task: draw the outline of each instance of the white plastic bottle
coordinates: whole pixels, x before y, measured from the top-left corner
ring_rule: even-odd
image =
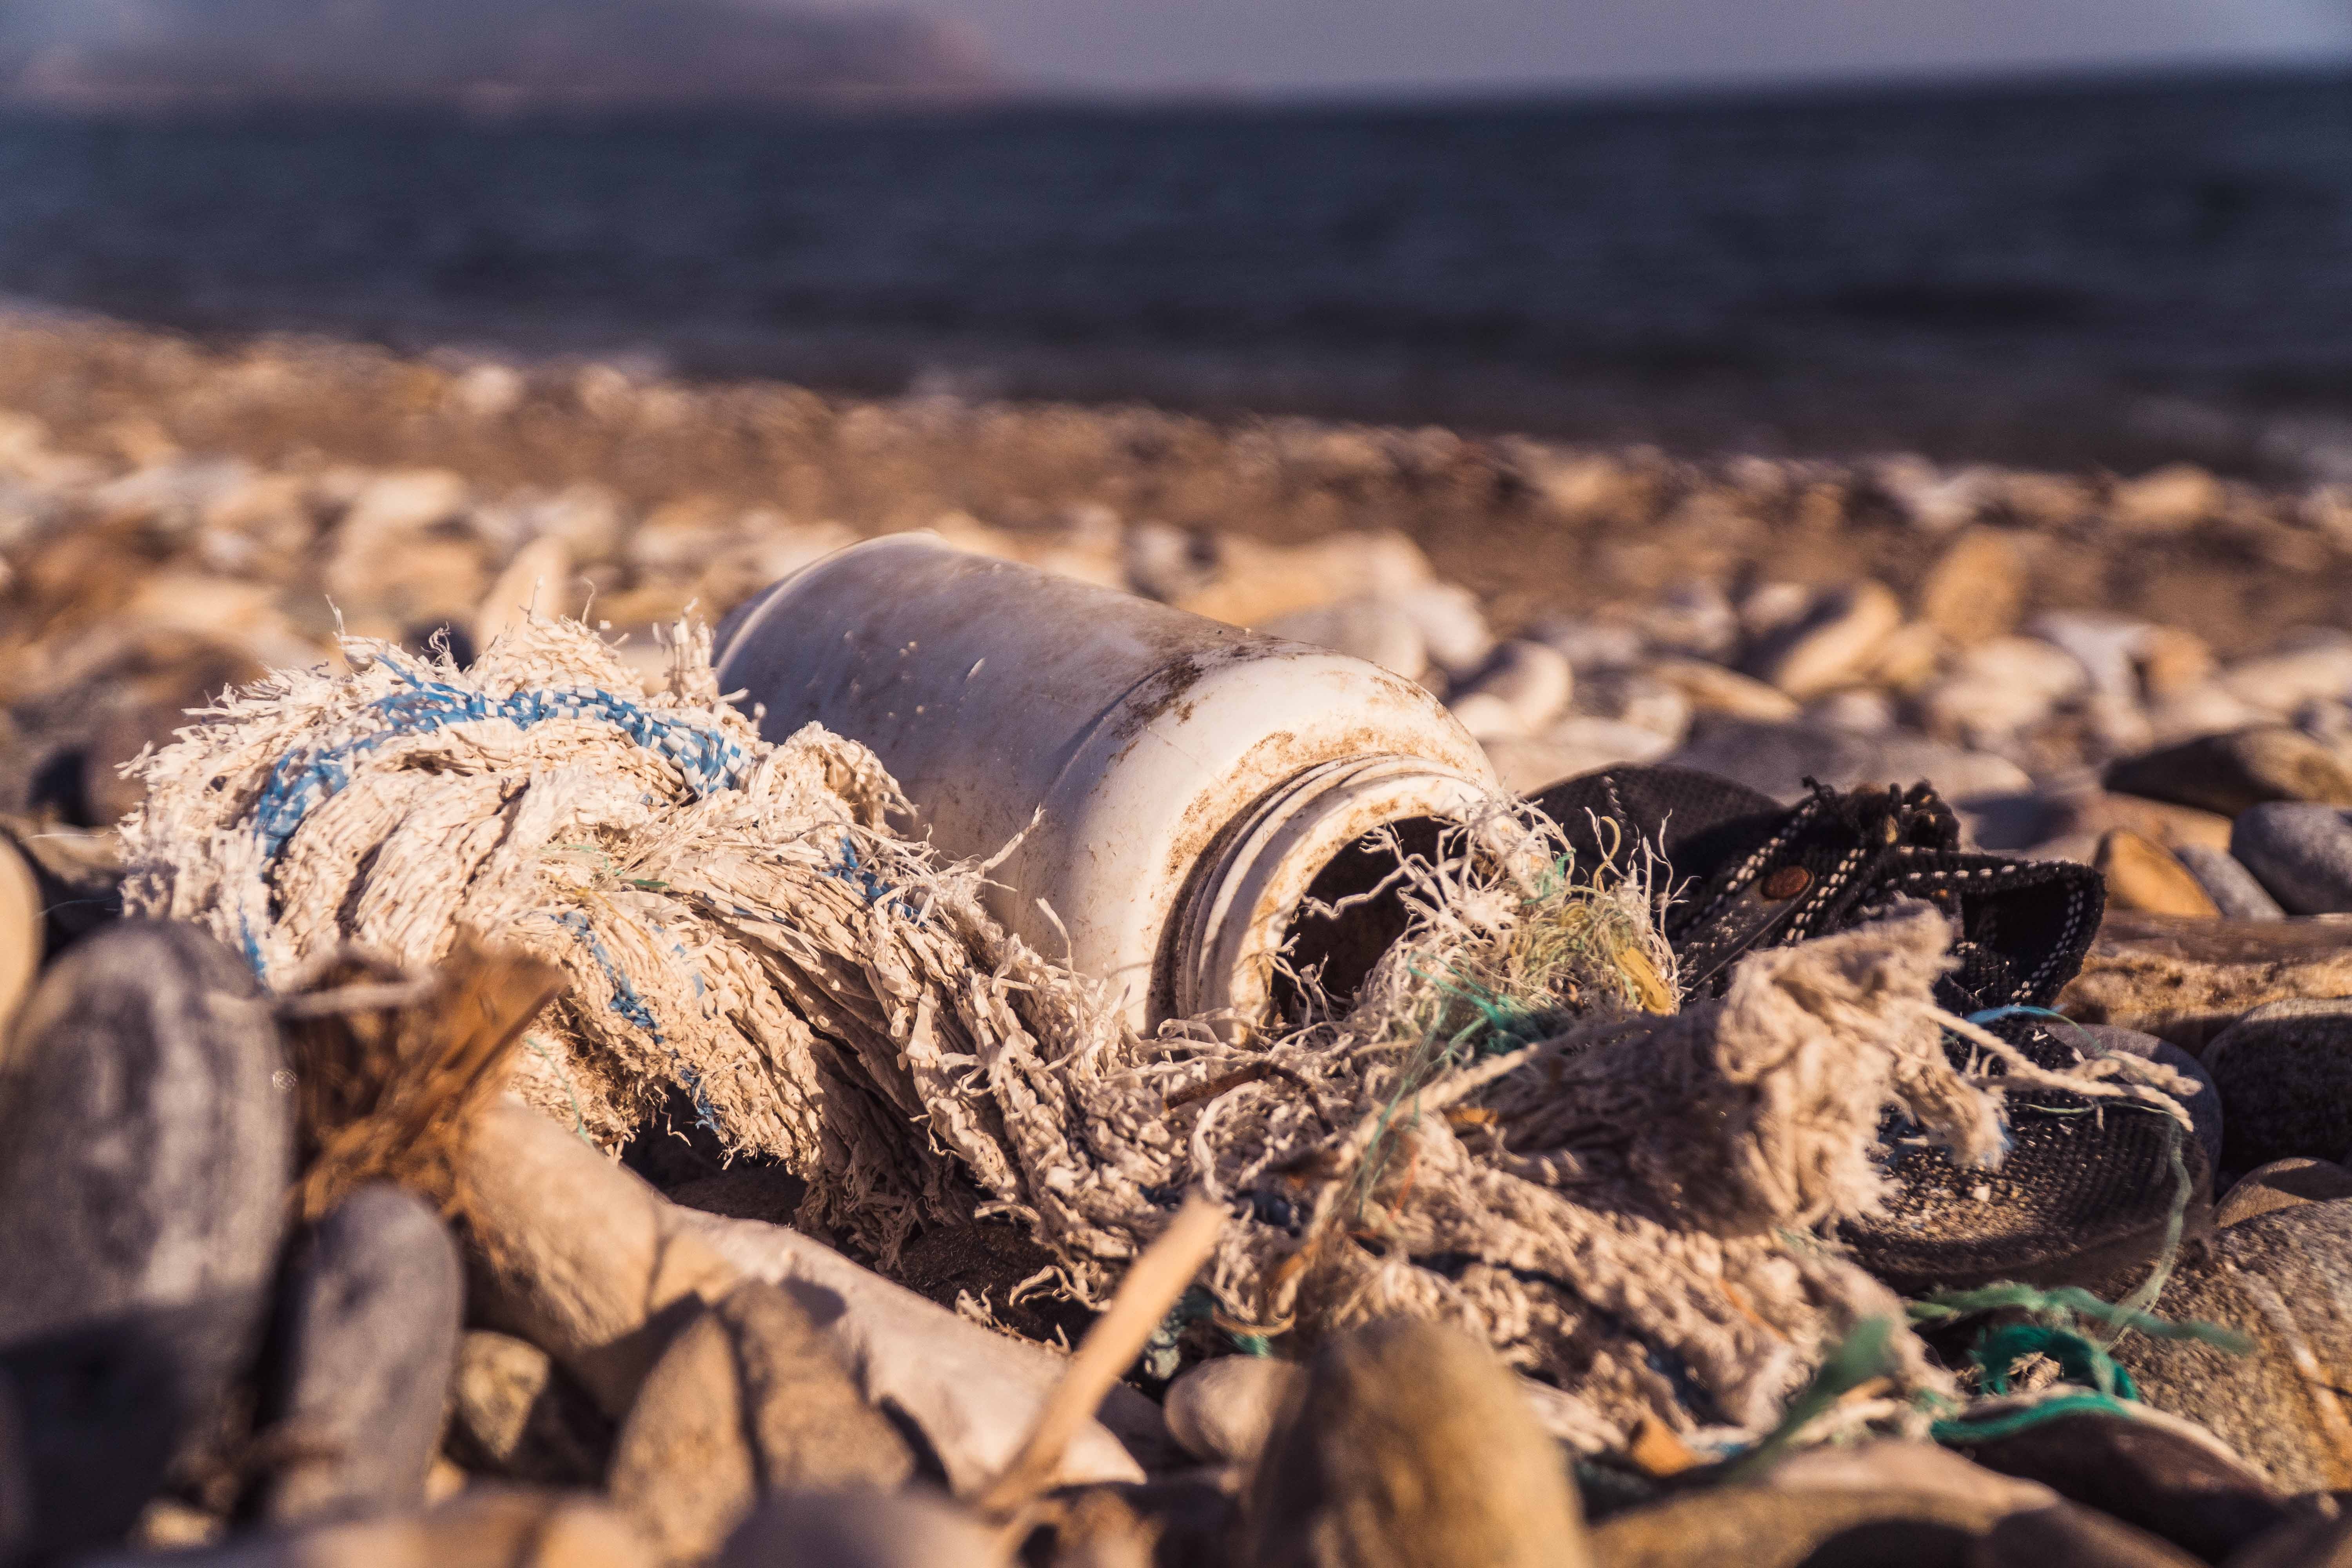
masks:
[[[1371,900],[1339,920],[1292,921],[1302,897],[1355,892],[1380,874],[1360,839],[1387,824],[1433,841],[1438,823],[1475,819],[1500,792],[1484,751],[1428,691],[1373,665],[1330,651],[1249,633],[1141,598],[950,548],[930,534],[898,534],[852,545],[781,582],[737,610],[719,630],[719,687],[763,708],[761,733],[778,742],[812,720],[872,748],[914,803],[936,847],[957,857],[991,856],[1026,830],[1022,845],[996,871],[995,913],[1031,943],[1076,965],[1120,987],[1138,1026],[1213,1011],[1254,1018],[1276,997],[1276,956],[1295,934],[1294,964],[1318,963],[1335,992],[1348,990],[1396,932],[1395,907]]]

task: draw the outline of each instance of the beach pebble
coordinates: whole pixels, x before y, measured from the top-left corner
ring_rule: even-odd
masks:
[[[1905,786],[1925,779],[1955,804],[1977,795],[2031,794],[2032,778],[2013,763],[1990,753],[1966,752],[1913,736],[1864,736],[1794,724],[1774,725],[1702,713],[1680,749],[1659,761],[1727,777],[1791,804],[1804,797],[1808,775],[1840,791],[1868,784]]]
[[[1719,713],[1731,717],[1773,722],[1794,721],[1801,709],[1797,700],[1778,689],[1727,668],[1690,659],[1661,659],[1643,666],[1643,674],[1678,689],[1693,711]]]
[[[292,1136],[277,1027],[250,971],[236,956],[194,925],[122,922],[83,941],[56,962],[22,1009],[4,1062],[7,1091],[0,1100],[0,1368],[14,1381],[36,1503],[31,1548],[57,1552],[119,1538],[157,1489],[168,1463],[211,1424],[228,1383],[248,1362],[264,1314],[281,1229]]]
[[[1813,700],[1803,711],[1802,721],[1810,726],[1865,735],[1890,734],[1899,723],[1893,700],[1882,691],[1862,688],[1847,688]]]
[[[1522,736],[1538,731],[1568,706],[1574,689],[1573,669],[1564,656],[1543,643],[1517,638],[1499,645],[1485,668],[1449,700],[1449,708],[1475,738]]]
[[[2088,1023],[2109,1023],[2157,1036],[2199,1053],[2214,1037],[2252,1008],[2284,999],[2352,996],[2352,924],[2308,921],[2188,921],[2116,911],[2104,922],[2076,977],[2062,992],[2055,1006],[2071,1017]]]
[[[2025,598],[2026,569],[2024,554],[2011,533],[1994,529],[1970,528],[1958,535],[1931,566],[1919,587],[1916,599],[1918,616],[1954,643],[1967,647],[2006,634],[2015,627]]]
[[[2231,850],[2289,913],[2302,915],[2352,911],[2352,820],[2335,805],[2278,802],[2252,807],[2240,816],[2233,825]]]
[[[708,1557],[741,1521],[761,1492],[781,1489],[896,1489],[911,1476],[914,1462],[905,1439],[885,1416],[865,1404],[854,1382],[798,1302],[775,1285],[755,1280],[740,1285],[682,1328],[650,1371],[614,1442],[609,1495],[656,1544],[665,1562],[690,1562]]]
[[[1170,1432],[1188,1453],[1203,1461],[1254,1464],[1287,1401],[1297,1394],[1307,1374],[1298,1364],[1265,1356],[1228,1355],[1202,1362],[1179,1377],[1167,1392],[1164,1406]]]
[[[2227,1125],[2225,1163],[2242,1172],[2293,1155],[2337,1159],[2352,1149],[2352,1000],[2296,999],[2272,1003],[2252,1009],[2206,1046],[2201,1055],[2220,1090]]]
[[[1616,764],[1654,762],[1673,749],[1674,739],[1639,726],[1606,719],[1573,717],[1550,727],[1540,738],[1501,738],[1485,743],[1486,750],[1506,788],[1516,794],[1528,794],[1554,782]]]
[[[1641,630],[1629,623],[1585,618],[1552,616],[1537,623],[1527,634],[1560,652],[1567,658],[1580,681],[1596,671],[1622,668],[1640,662],[1646,649]]]
[[[2117,526],[2132,532],[2169,533],[2184,531],[2220,510],[2225,498],[2221,482],[2209,471],[2191,464],[2177,463],[2157,468],[2137,479],[2116,483],[2108,497],[2107,514]]]
[[[9,1025],[38,971],[45,942],[45,923],[38,885],[28,865],[9,841],[0,837],[0,1041],[5,1040]]]
[[[1255,628],[1266,635],[1329,648],[1380,666],[1410,679],[1417,679],[1432,661],[1419,622],[1392,602],[1381,598],[1357,597],[1294,611],[1273,618]]]
[[[2214,1209],[2214,1225],[2228,1226],[2296,1205],[2352,1197],[2352,1171],[2336,1162],[2306,1156],[2294,1156],[2270,1162],[2238,1178]]]
[[[2256,805],[2273,802],[2297,801],[2352,805],[2352,767],[2311,738],[2285,726],[2259,726],[2226,733],[2203,736],[2148,752],[2117,759],[2105,770],[2106,788],[2235,816]]]
[[[602,1484],[614,1431],[589,1394],[537,1346],[495,1331],[473,1330],[463,1335],[450,1387],[448,1429],[444,1444],[467,1470],[518,1481],[558,1486]]]
[[[1681,583],[1669,587],[1642,614],[1639,624],[1646,644],[1657,653],[1715,661],[1731,657],[1740,641],[1741,629],[1737,611],[1719,585],[1704,580]]]
[[[2309,702],[2352,699],[2352,637],[2331,630],[2315,636],[2301,646],[2232,663],[2215,678],[2220,688],[2237,700],[2275,716],[2288,716]]]
[[[1919,1564],[1923,1568],[1976,1568],[1965,1553],[1970,1542],[2013,1512],[2009,1495],[1990,1489],[1982,1498],[1958,1496],[1948,1490],[1792,1489],[1734,1484],[1688,1490],[1612,1514],[1591,1531],[1592,1562],[1600,1568],[1684,1568],[1695,1564],[1738,1564],[1740,1568],[1816,1568],[1829,1564]],[[1866,1555],[1851,1544],[1867,1542]]]
[[[2280,1493],[2333,1490],[2352,1485],[2352,1446],[2344,1442],[2346,1414],[2327,1370],[2352,1363],[2352,1199],[2299,1204],[2214,1230],[2185,1246],[2151,1311],[2174,1322],[2200,1321],[2231,1326],[2254,1342],[2244,1356],[2196,1340],[2126,1335],[2113,1352],[2132,1375],[2143,1399],[2157,1409],[2199,1423],[2243,1458]]]
[[[244,1536],[208,1549],[172,1552],[166,1560],[175,1568],[656,1568],[657,1559],[620,1512],[589,1493],[548,1491],[509,1486],[471,1487],[426,1511]],[[153,1568],[160,1559],[145,1552],[91,1558],[81,1568]]]
[[[525,543],[500,572],[475,614],[470,628],[475,647],[486,648],[509,627],[531,612],[543,616],[569,616],[578,612],[580,595],[572,576],[572,551],[562,538],[547,534]]]
[[[1643,728],[1677,743],[1687,731],[1695,708],[1685,689],[1649,669],[1626,668],[1600,671],[1580,683],[1576,695],[1577,714]]]
[[[940,1497],[919,1488],[892,1492],[782,1492],[766,1497],[733,1533],[715,1561],[715,1568],[997,1568],[1003,1559],[987,1525]]]
[[[2237,920],[2268,921],[2284,919],[2284,911],[2260,881],[2225,848],[2214,848],[2202,844],[2179,844],[2171,848],[2176,858],[2193,876],[2223,918]]]
[[[2093,864],[2105,877],[2109,908],[2203,918],[2217,917],[2222,912],[2197,878],[2168,849],[2137,834],[2118,827],[2103,836]]]
[[[1421,633],[1429,661],[1457,680],[1474,675],[1494,652],[1496,642],[1475,595],[1458,585],[1434,582],[1386,595],[1386,601],[1407,616]]]
[[[431,1205],[400,1187],[380,1183],[359,1187],[299,1242],[280,1291],[271,1358],[264,1366],[262,1420],[283,1436],[292,1455],[261,1487],[257,1511],[270,1522],[289,1524],[413,1509],[424,1501],[425,1477],[440,1437],[445,1397],[455,1364],[463,1306],[463,1277],[455,1246]]]
[[[1250,1568],[1336,1568],[1341,1564],[1411,1563],[1417,1568],[1580,1568],[1591,1560],[1577,1498],[1557,1444],[1539,1426],[1512,1376],[1486,1344],[1452,1327],[1414,1320],[1391,1319],[1328,1337],[1308,1367],[1305,1389],[1271,1434],[1247,1500],[1241,1562]]]
[[[1824,593],[1799,622],[1771,638],[1751,662],[1754,675],[1801,700],[1864,679],[1882,644],[1902,625],[1902,606],[1894,594],[1881,584],[1866,580]]]
[[[2000,1436],[1959,1444],[1957,1449],[1983,1468],[2037,1484],[2072,1503],[2124,1520],[2209,1562],[2219,1562],[2288,1517],[2288,1502],[2263,1476],[2227,1454],[2217,1442],[2178,1421],[2152,1415],[2143,1408],[2131,1415],[2090,1411],[2060,1414]]]
[[[1925,692],[1920,705],[1929,732],[1948,741],[1978,745],[1994,743],[2047,718],[2059,704],[2083,691],[2089,679],[2078,659],[2040,638],[2005,636],[1990,639],[1964,650],[1949,675]]]

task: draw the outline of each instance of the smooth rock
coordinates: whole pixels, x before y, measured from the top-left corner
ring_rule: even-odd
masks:
[[[2009,532],[1985,528],[1969,528],[1957,536],[1930,568],[1918,589],[1918,616],[1958,645],[1971,646],[2008,633],[2015,626],[2025,598],[2026,569],[2024,554]]]
[[[1574,689],[1573,671],[1566,658],[1544,643],[1515,638],[1499,645],[1486,667],[1453,697],[1448,707],[1475,738],[1524,736],[1537,731],[1567,708]]]
[[[1805,1449],[1778,1463],[1758,1479],[1758,1485],[1782,1491],[1829,1491],[1943,1496],[1991,1518],[2004,1512],[2043,1509],[2060,1500],[2059,1493],[2034,1479],[1988,1468],[1933,1442],[1884,1438]]]
[[[1969,1568],[1970,1542],[2012,1511],[2004,1500],[1965,1499],[1945,1491],[1785,1489],[1758,1485],[1725,1485],[1686,1493],[1611,1515],[1591,1530],[1591,1560],[1597,1568],[1690,1568],[1696,1564],[1738,1564],[1740,1568],[1827,1568],[1835,1563],[1856,1568]]]
[[[1807,726],[1865,735],[1891,734],[1899,725],[1895,703],[1885,692],[1863,688],[1847,688],[1815,700],[1803,710],[1802,721]]]
[[[1393,1318],[1327,1338],[1308,1368],[1306,1387],[1271,1436],[1251,1488],[1239,1560],[1250,1568],[1517,1568],[1529,1564],[1581,1564],[1591,1562],[1579,1508],[1559,1448],[1538,1424],[1511,1376],[1487,1347],[1454,1328]]]
[[[1969,1568],[2014,1568],[2020,1564],[2063,1564],[2067,1568],[2199,1568],[2201,1560],[2147,1532],[2108,1514],[2063,1502],[2049,1509],[2008,1515],[1971,1546]]]
[[[2109,907],[2126,910],[2202,918],[2218,918],[2222,912],[2197,878],[2170,851],[2141,836],[2121,828],[2109,831],[2101,840],[2094,864],[2105,879]]]
[[[2182,1101],[2189,1113],[2195,1135],[2204,1149],[2209,1173],[2221,1170],[2224,1142],[2225,1113],[2219,1089],[2207,1066],[2193,1054],[2158,1037],[2112,1025],[2077,1024],[2071,1027],[2058,1026],[2059,1037],[2080,1047],[2086,1036],[2091,1047],[2101,1054],[2125,1054],[2154,1062],[2181,1074],[2199,1087]]]
[[[1531,794],[1554,782],[1612,765],[1654,762],[1673,749],[1673,740],[1639,726],[1604,719],[1574,717],[1552,727],[1543,737],[1529,739],[1503,738],[1483,743],[1505,788],[1518,795]]]
[[[15,1382],[34,1495],[33,1551],[60,1551],[119,1539],[156,1489],[168,1463],[208,1426],[231,1379],[248,1361],[266,1310],[290,1168],[290,1109],[275,1023],[248,968],[228,950],[193,925],[127,921],[87,938],[54,963],[20,1012],[14,1035],[0,1049],[0,1368]]]
[[[5,1041],[8,1026],[37,974],[45,944],[45,921],[39,888],[30,868],[10,842],[0,837],[0,1042]]]
[[[766,1497],[733,1533],[716,1560],[715,1568],[997,1568],[1003,1561],[991,1529],[946,1500],[918,1488],[888,1493],[781,1493]]]
[[[2243,1172],[2288,1157],[2339,1158],[2352,1148],[2352,1000],[2284,1000],[2252,1009],[2219,1035],[2201,1054],[2218,1086],[2227,1121],[2225,1164]]]
[[[1964,650],[1949,675],[1925,693],[1921,703],[1928,732],[1950,742],[1981,745],[2000,741],[2049,717],[2059,704],[2083,692],[2090,679],[2079,661],[2064,650],[2038,638],[2003,635]]]
[[[173,1552],[166,1560],[176,1568],[655,1568],[657,1560],[623,1515],[591,1494],[550,1492],[515,1487],[475,1487],[426,1511],[245,1537],[211,1549]],[[92,1558],[83,1568],[153,1568],[159,1559],[146,1553]]]
[[[572,551],[562,538],[550,535],[532,540],[519,549],[499,574],[476,612],[470,629],[476,649],[486,649],[500,634],[532,612],[550,616],[572,615],[579,596],[572,579]]]
[[[2220,814],[2125,794],[2105,791],[2095,786],[2069,791],[2062,796],[2071,830],[2103,836],[2116,827],[2128,830],[2178,853],[2183,847],[2199,846],[2217,851],[2227,850],[2231,819]]]
[[[2285,726],[2257,726],[2223,734],[2207,735],[2110,763],[2104,777],[2106,788],[2234,816],[2268,802],[2302,801],[2352,806],[2352,769],[2316,742]]]
[[[1410,679],[1417,679],[1430,664],[1429,651],[1418,623],[1400,606],[1384,599],[1359,597],[1297,610],[1270,619],[1256,628],[1267,635],[1330,648],[1380,666]]]
[[[2183,1426],[2166,1420],[2085,1412],[2055,1415],[2007,1436],[1963,1445],[1959,1450],[1980,1468],[2044,1487],[2068,1501],[2126,1521],[2207,1561],[2218,1561],[2287,1517],[2285,1500],[2264,1479],[2209,1438],[2200,1438]]]
[[[2147,709],[2152,744],[2168,746],[2208,735],[2226,733],[2274,722],[2276,717],[2235,697],[2213,681],[2203,681],[2152,698]]]
[[[911,1476],[914,1458],[887,1418],[865,1404],[855,1384],[801,1307],[774,1284],[746,1281],[680,1331],[648,1374],[614,1444],[609,1487],[613,1500],[637,1521],[667,1563],[698,1562],[715,1551],[765,1492],[778,1490],[894,1489]]]
[[[2214,1222],[2218,1228],[2298,1205],[2352,1197],[2352,1171],[2335,1162],[2307,1157],[2290,1157],[2271,1162],[2250,1172],[2237,1181],[2215,1208]]]
[[[1741,631],[1738,611],[1717,584],[1697,579],[1671,585],[1640,616],[1643,637],[1650,647],[1659,652],[1712,661],[1728,658],[1737,647]]]
[[[2285,716],[2314,700],[2339,700],[2352,696],[2352,640],[2332,633],[2307,646],[2239,661],[2227,668],[2215,679],[2221,689],[2238,700],[2271,714]]]
[[[1287,1402],[1301,1390],[1307,1374],[1298,1364],[1265,1356],[1228,1355],[1202,1362],[1180,1376],[1168,1389],[1163,1406],[1171,1434],[1194,1458],[1219,1463],[1254,1463]]]
[[[600,1486],[606,1472],[614,1429],[589,1394],[540,1348],[495,1331],[475,1330],[463,1334],[451,1388],[446,1447],[467,1470],[514,1481],[553,1486]]]
[[[1689,659],[1660,659],[1643,666],[1644,674],[1679,689],[1695,711],[1720,713],[1730,717],[1776,722],[1795,720],[1801,708],[1795,699],[1779,689],[1725,667]]]
[[[2115,486],[2108,498],[2107,514],[2118,527],[2133,532],[2170,533],[2184,531],[2217,511],[2226,499],[2221,485],[2209,471],[2191,464],[2175,462]]]
[[[1903,622],[1901,602],[1883,584],[1867,580],[1826,593],[1802,620],[1759,652],[1751,668],[1759,678],[1801,700],[1863,680],[1878,648]]]
[[[1689,728],[1695,706],[1684,688],[1647,669],[1626,668],[1599,672],[1580,686],[1575,695],[1578,716],[1600,719],[1647,730],[1677,743]]]
[[[2084,1023],[2108,1023],[2158,1036],[2194,1052],[2249,1010],[2271,1002],[2294,998],[2352,995],[2352,925],[2306,921],[2252,921],[2154,916],[2122,911],[2107,915],[2077,977],[2060,994],[2057,1009]]]
[[[818,1241],[784,1226],[679,1210],[681,1220],[742,1274],[781,1285],[806,1310],[852,1370],[869,1405],[897,1412],[919,1431],[958,1496],[971,1496],[995,1479],[1014,1455],[1068,1362],[1053,1350],[992,1332],[844,1258]],[[1160,1408],[1130,1388],[1113,1387],[1094,1419],[1080,1426],[1055,1476],[1056,1485],[1141,1481],[1145,1475],[1137,1455],[1161,1468],[1181,1463],[1181,1451],[1167,1436]]]
[[[2115,1351],[2149,1405],[2200,1424],[2233,1449],[2283,1493],[2340,1489],[2352,1484],[2352,1414],[2341,1369],[2352,1363],[2352,1200],[2297,1205],[2212,1231],[2185,1246],[2152,1311],[2171,1321],[2212,1322],[2247,1334],[2254,1345],[2244,1356],[2197,1341],[2126,1335]]]
[[[1496,644],[1475,595],[1456,584],[1434,582],[1387,594],[1387,601],[1406,615],[1421,632],[1430,662],[1457,680],[1476,673],[1491,656]]]
[[[1527,634],[1554,648],[1569,660],[1580,681],[1598,671],[1627,668],[1641,662],[1645,650],[1645,641],[1639,627],[1623,622],[1555,616],[1537,622]]]
[[[2244,921],[2276,921],[2285,918],[2284,910],[2247,868],[2226,850],[2198,844],[2174,845],[2172,855],[2197,881],[2223,918]]]
[[[1714,715],[1700,715],[1682,747],[1658,761],[1728,777],[1792,805],[1805,796],[1808,775],[1834,789],[1848,790],[1868,784],[1906,786],[1924,779],[1955,803],[1978,795],[2030,794],[2032,781],[2017,764],[1992,754],[1964,752],[1915,737],[1868,737],[1792,725],[1769,725]]]
[[[2233,825],[2231,851],[2289,913],[2304,915],[2352,911],[2352,816],[2333,805],[2275,801],[2242,813]]]
[[[1373,532],[1347,531],[1293,546],[1269,544],[1243,534],[1219,533],[1209,541],[1214,565],[1199,586],[1169,600],[1179,607],[1240,626],[1261,626],[1277,616],[1348,597],[1389,597],[1433,582],[1434,574],[1425,555],[1411,539],[1394,530]]]
[[[259,1488],[257,1513],[273,1523],[294,1524],[414,1509],[424,1501],[425,1478],[438,1444],[459,1338],[465,1281],[455,1245],[430,1204],[397,1186],[378,1183],[356,1189],[300,1239],[281,1289],[261,1417],[294,1457],[277,1467]]]

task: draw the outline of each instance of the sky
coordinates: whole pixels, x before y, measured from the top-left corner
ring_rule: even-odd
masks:
[[[2352,58],[2352,0],[888,0],[898,7],[970,24],[1008,71],[1047,86],[1082,90],[1233,91],[1470,90],[1774,81],[2137,67],[2241,61],[2337,61]]]

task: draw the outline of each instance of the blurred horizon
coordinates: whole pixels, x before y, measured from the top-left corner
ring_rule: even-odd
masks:
[[[89,110],[446,104],[492,111],[557,108],[760,105],[1467,103],[1707,98],[1950,85],[2156,79],[2234,71],[2324,71],[2352,65],[2352,0],[1979,0],[1958,8],[1935,0],[1777,0],[1730,6],[1720,0],[1587,0],[1570,15],[1554,0],[1193,0],[1182,6],[1087,7],[1077,0],[883,0],[877,5],[816,5],[766,0],[0,0],[0,104]]]

